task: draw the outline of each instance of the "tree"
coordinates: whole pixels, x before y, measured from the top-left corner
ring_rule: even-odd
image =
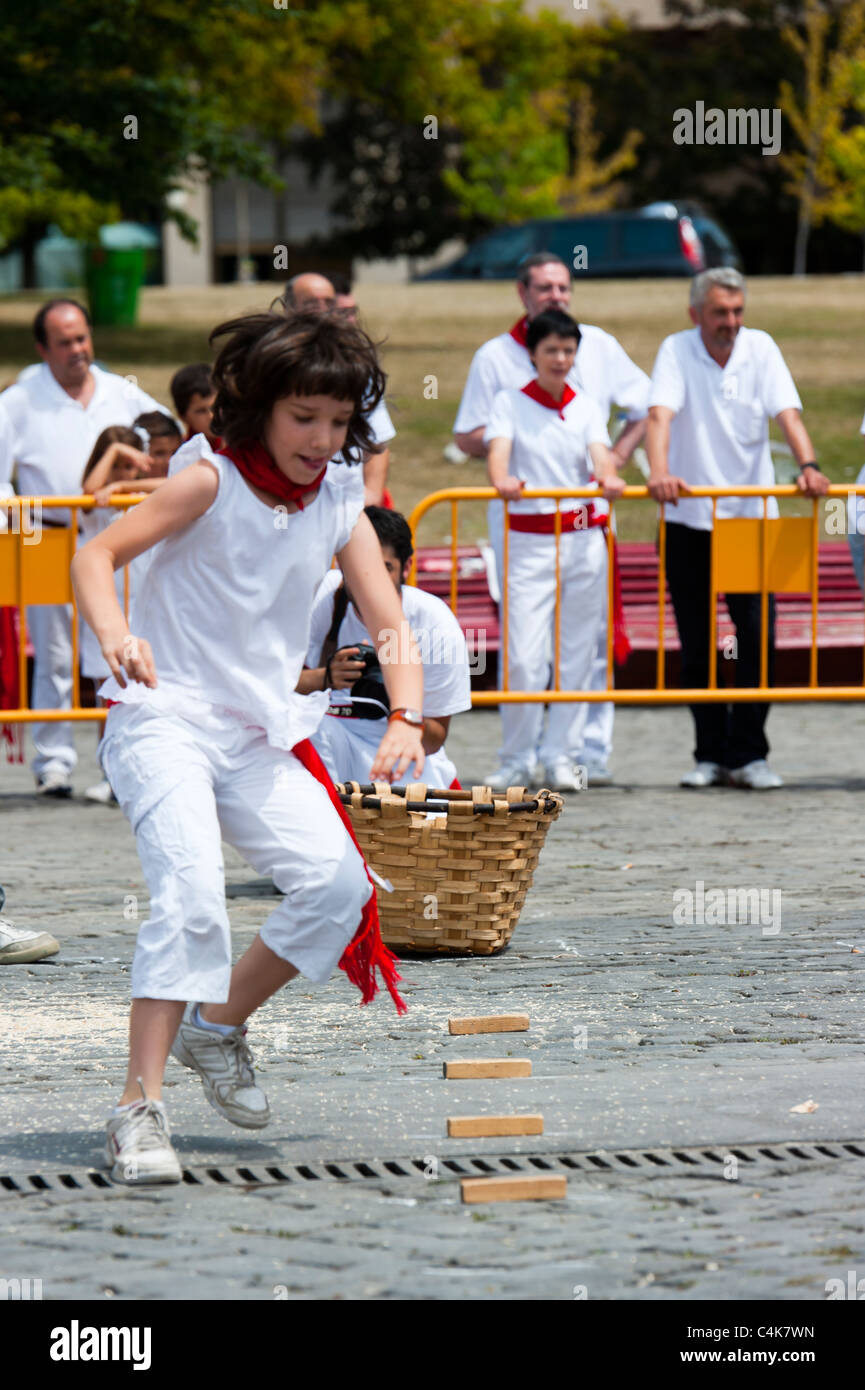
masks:
[[[827,148],[839,130],[843,114],[853,94],[855,60],[865,53],[865,0],[851,0],[841,13],[836,48],[828,47],[832,16],[819,0],[805,0],[804,36],[791,26],[784,29],[783,38],[801,59],[804,70],[804,89],[799,100],[791,83],[785,79],[780,85],[779,104],[799,140],[801,149],[779,157],[790,177],[786,188],[796,196],[799,209],[794,260],[794,275],[805,275],[808,243],[812,226],[822,221],[831,205],[833,174],[827,158]]]
[[[595,128],[595,107],[590,87],[585,83],[579,83],[574,93],[571,106],[573,155],[569,172],[556,179],[554,185],[556,202],[561,212],[574,214],[603,211],[615,206],[621,197],[623,188],[618,176],[637,164],[636,150],[643,138],[642,132],[629,130],[619,148],[605,158],[599,158],[601,139]]]
[[[71,6],[32,0],[0,12],[0,175],[0,243],[22,245],[26,260],[49,222],[55,222],[70,236],[91,238],[100,224],[122,216],[144,220],[175,220],[186,236],[195,237],[195,223],[171,200],[192,163],[215,177],[234,171],[266,183],[275,179],[269,154],[250,132],[250,119],[266,100],[286,125],[315,124],[318,79],[326,57],[315,33],[313,0],[296,0],[293,11],[282,12],[253,0],[78,0]]]
[[[562,198],[596,196],[629,162],[614,145],[604,159],[583,94],[604,67],[613,67],[625,25],[577,28],[551,13],[525,15],[520,0],[427,0],[423,7],[406,7],[403,0],[351,0],[351,23],[329,38],[330,59],[324,85],[333,102],[320,134],[302,138],[297,146],[316,179],[327,168],[339,188],[331,210],[350,224],[339,243],[353,254],[432,253],[448,236],[478,232],[495,222],[560,213]],[[628,138],[627,156],[636,142],[636,132]]]
[[[831,133],[826,144],[825,161],[828,171],[824,176],[831,190],[827,198],[826,219],[861,237],[865,237],[865,125],[859,123],[845,129],[838,128]],[[865,113],[865,61],[853,64],[853,106],[860,119]]]

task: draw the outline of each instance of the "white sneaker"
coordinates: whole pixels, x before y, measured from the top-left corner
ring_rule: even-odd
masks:
[[[36,791],[37,795],[61,798],[69,798],[72,794],[72,785],[68,774],[60,772],[50,772],[37,779]]]
[[[561,757],[545,765],[543,781],[551,791],[566,792],[576,792],[586,789],[587,783],[586,771],[585,767],[572,763],[568,757]]]
[[[783,781],[781,777],[770,769],[766,760],[762,759],[753,761],[739,768],[730,770],[728,774],[729,783],[734,786],[756,790],[764,790],[775,789],[783,786]]]
[[[107,805],[118,805],[117,801],[112,789],[107,779],[103,779],[102,781],[85,790],[85,796],[87,800]]]
[[[485,778],[483,785],[489,786],[493,791],[505,791],[512,786],[531,787],[533,779],[533,769],[524,764],[506,762]]]
[[[723,770],[719,764],[712,762],[698,762],[696,766],[682,777],[679,786],[694,789],[703,788],[723,784]]]
[[[60,948],[58,941],[47,932],[37,932],[15,927],[7,920],[0,917],[0,964],[34,962],[57,953]]]
[[[266,1095],[257,1087],[250,1049],[245,1042],[246,1028],[239,1026],[224,1034],[193,1022],[197,1003],[187,1004],[171,1053],[182,1064],[196,1071],[202,1078],[207,1099],[223,1117],[240,1126],[255,1129],[264,1127],[270,1122],[271,1115]]]
[[[588,786],[608,785],[612,783],[613,777],[609,769],[605,764],[586,761],[583,765],[585,769],[586,777]]]
[[[170,1141],[170,1130],[162,1102],[147,1099],[142,1085],[143,1100],[120,1112],[111,1115],[106,1123],[107,1139],[106,1154],[113,1182],[130,1184],[179,1183],[182,1177],[181,1165]]]

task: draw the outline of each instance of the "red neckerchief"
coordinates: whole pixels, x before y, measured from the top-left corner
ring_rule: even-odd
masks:
[[[538,380],[534,379],[522,388],[522,392],[538,403],[545,407],[556,411],[560,418],[564,419],[564,409],[578,394],[565,382],[562,401],[556,401],[554,397],[539,385]]]
[[[527,315],[515,323],[509,331],[511,337],[523,348],[527,348],[526,333],[529,320]]]
[[[318,476],[303,484],[295,484],[280,471],[272,457],[262,444],[250,444],[234,449],[223,443],[220,452],[232,461],[246,480],[258,488],[276,497],[282,502],[292,502],[303,511],[302,499],[306,493],[318,488],[325,476],[326,464]]]

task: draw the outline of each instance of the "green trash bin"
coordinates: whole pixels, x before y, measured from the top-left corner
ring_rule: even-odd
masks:
[[[145,252],[143,247],[132,247],[124,249],[111,249],[101,245],[88,247],[86,262],[86,284],[92,320],[95,325],[134,325],[137,317],[138,295],[144,276]]]

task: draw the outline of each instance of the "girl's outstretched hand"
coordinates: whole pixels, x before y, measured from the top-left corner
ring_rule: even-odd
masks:
[[[415,780],[420,778],[425,759],[422,741],[424,731],[407,724],[403,720],[395,719],[389,722],[387,730],[383,736],[370,770],[370,781],[399,782],[412,762],[416,764],[414,775]]]
[[[127,633],[120,638],[106,641],[102,646],[102,651],[114,677],[122,689],[127,687],[126,675],[149,688],[156,688],[157,682],[154,662],[150,643]]]

